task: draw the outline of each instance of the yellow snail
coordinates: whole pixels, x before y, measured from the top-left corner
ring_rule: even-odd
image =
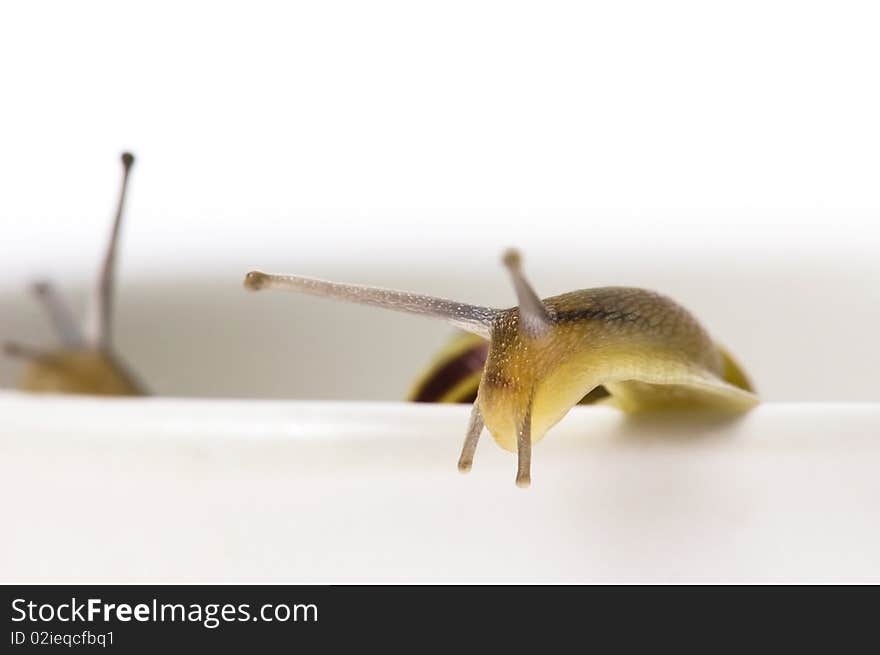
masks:
[[[112,306],[116,253],[129,175],[135,158],[129,153],[122,153],[123,175],[117,210],[96,287],[91,302],[90,322],[85,329],[79,323],[68,305],[56,292],[51,284],[44,282],[33,285],[33,291],[44,306],[63,345],[59,350],[47,351],[14,343],[4,343],[4,352],[28,360],[20,379],[19,388],[26,391],[105,395],[141,395],[145,393],[142,386],[117,358],[112,347]]]
[[[498,309],[394,290],[330,282],[306,277],[249,272],[244,283],[248,289],[283,289],[439,318],[488,341],[488,349],[458,466],[463,473],[470,470],[479,437],[485,426],[501,447],[518,453],[516,484],[522,487],[530,485],[531,447],[576,404],[589,395],[609,395],[605,400],[629,412],[653,409],[705,407],[728,411],[745,411],[759,402],[742,370],[726,352],[717,345],[689,312],[665,296],[643,289],[620,287],[585,289],[540,300],[522,272],[519,253],[509,249],[502,258],[510,273],[519,303],[516,308]]]

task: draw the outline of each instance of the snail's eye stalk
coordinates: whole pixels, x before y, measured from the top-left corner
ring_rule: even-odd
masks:
[[[491,328],[500,310],[467,304],[441,298],[400,291],[360,285],[339,283],[301,276],[268,274],[258,271],[251,271],[245,277],[244,286],[251,290],[277,289],[300,292],[306,294],[403,312],[440,318],[461,329],[489,338]]]
[[[520,253],[514,249],[509,249],[503,254],[502,261],[510,273],[518,299],[520,315],[520,328],[523,333],[531,337],[538,338],[546,335],[552,327],[552,315],[530,284],[522,270]]]
[[[265,285],[269,276],[266,274],[259,271],[252,271],[246,274],[244,282],[245,289],[246,288],[253,291],[261,290]]]
[[[88,334],[88,341],[97,349],[104,350],[109,349],[112,337],[112,312],[113,290],[115,282],[115,273],[116,255],[130,173],[134,162],[134,156],[126,151],[121,157],[123,168],[123,174],[116,212],[113,223],[110,238],[108,242],[93,299]]]
[[[43,281],[35,283],[32,287],[32,291],[37,298],[41,302],[50,318],[52,324],[64,346],[70,349],[79,349],[85,345],[85,340],[79,325],[70,307],[58,293],[51,283]]]

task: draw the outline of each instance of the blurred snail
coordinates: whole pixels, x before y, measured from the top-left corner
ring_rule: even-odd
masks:
[[[481,356],[484,361],[458,466],[463,473],[470,470],[480,434],[485,426],[501,447],[518,454],[516,483],[523,487],[530,484],[531,447],[575,405],[592,394],[628,412],[669,408],[710,408],[725,411],[745,411],[759,402],[741,368],[708,334],[688,311],[668,298],[651,291],[621,286],[579,290],[541,300],[524,276],[518,251],[508,250],[503,257],[518,297],[518,306],[506,309],[479,306],[411,293],[357,285],[341,284],[305,277],[249,272],[244,283],[248,289],[282,289],[440,318],[488,343],[483,357],[479,342],[469,337],[449,346],[449,362],[462,355],[473,357],[461,369],[472,369]],[[440,384],[432,392],[428,378],[416,387],[422,395],[465,399],[472,378],[462,375],[458,387]]]
[[[32,289],[38,300],[42,303],[61,342],[61,348],[57,350],[45,350],[10,342],[4,343],[4,351],[9,355],[25,359],[27,363],[17,386],[23,391],[103,395],[142,395],[146,393],[142,385],[124,366],[112,349],[112,307],[116,254],[129,175],[135,158],[129,152],[121,155],[123,175],[116,214],[97,283],[91,299],[89,323],[83,327],[64,300],[49,282],[34,283]]]

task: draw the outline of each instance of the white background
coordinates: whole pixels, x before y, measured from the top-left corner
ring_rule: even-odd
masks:
[[[757,247],[833,241],[876,246],[880,183],[880,87],[878,79],[880,10],[874,2],[761,2],[672,2],[557,3],[485,2],[123,3],[18,3],[0,13],[2,221],[29,223],[14,235],[28,266],[43,266],[45,252],[94,261],[71,244],[104,228],[112,206],[117,152],[129,147],[140,157],[126,248],[129,267],[147,267],[150,249],[171,245],[181,231],[198,232],[207,252],[179,254],[203,262],[233,239],[256,260],[260,244],[287,238],[292,262],[335,239],[344,250],[366,239],[392,248],[429,233],[436,241],[421,246],[421,256],[442,259],[444,246],[469,238],[488,251],[514,241],[527,245],[540,230],[557,239],[579,232],[585,248],[601,249],[602,238],[735,239]]]

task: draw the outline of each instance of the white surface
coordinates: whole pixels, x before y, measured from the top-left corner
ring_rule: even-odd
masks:
[[[5,536],[0,542],[0,577],[4,582],[129,581],[281,582],[635,582],[880,581],[880,437],[880,405],[770,404],[734,421],[689,416],[630,419],[608,408],[577,408],[535,450],[532,488],[523,491],[513,485],[514,459],[484,435],[472,473],[462,477],[454,468],[467,417],[466,407],[249,401],[116,400],[111,402],[31,397],[7,392],[0,395],[0,489]]]

